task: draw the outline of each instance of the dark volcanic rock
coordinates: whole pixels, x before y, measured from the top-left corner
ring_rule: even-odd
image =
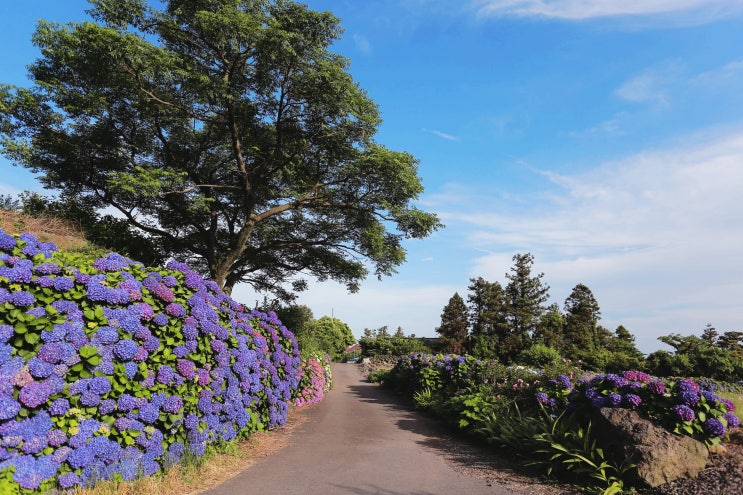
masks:
[[[637,466],[627,473],[626,480],[635,487],[655,487],[682,478],[694,478],[706,467],[709,457],[709,451],[703,443],[686,436],[676,435],[655,425],[650,421],[642,418],[634,411],[617,408],[602,408],[594,414],[593,422],[598,444],[603,448],[606,455],[619,463],[628,459]]]

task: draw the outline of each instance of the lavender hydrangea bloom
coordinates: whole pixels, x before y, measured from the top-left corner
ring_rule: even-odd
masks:
[[[160,326],[164,326],[168,324],[169,322],[168,316],[162,313],[158,313],[152,320],[156,325]]]
[[[58,399],[54,400],[49,408],[49,413],[53,416],[62,416],[66,413],[70,406],[69,401],[63,397]]]
[[[168,396],[165,400],[162,406],[163,410],[168,413],[173,414],[178,413],[183,407],[183,402],[181,398],[177,396]]]
[[[174,377],[174,371],[170,366],[166,365],[161,365],[158,370],[157,375],[157,382],[164,384],[168,384],[172,382]]]
[[[115,253],[111,253],[103,258],[99,258],[93,263],[93,267],[101,271],[108,272],[116,272],[128,267],[131,260],[121,255]]]
[[[31,409],[33,409],[47,402],[51,393],[51,391],[48,383],[44,381],[40,382],[34,381],[22,387],[19,393],[19,401],[25,406]]]
[[[699,387],[697,383],[693,380],[689,379],[679,379],[675,384],[673,388],[679,392],[690,392],[699,393]]]
[[[79,475],[73,472],[69,472],[62,475],[57,479],[61,488],[65,489],[69,489],[80,485],[81,481]]]
[[[194,364],[192,361],[184,359],[178,359],[176,366],[177,371],[186,379],[192,379],[196,373],[196,369]]]
[[[168,315],[180,318],[184,317],[186,314],[186,310],[180,304],[176,303],[171,303],[166,306],[165,311]]]
[[[46,362],[35,356],[30,359],[28,363],[28,367],[29,371],[34,378],[44,378],[48,377],[52,374],[54,369],[54,365]]]
[[[120,339],[118,330],[109,326],[102,326],[98,328],[95,334],[96,341],[104,345],[112,345],[117,343]]]
[[[14,334],[14,330],[13,326],[5,324],[0,324],[0,343],[7,343]]]

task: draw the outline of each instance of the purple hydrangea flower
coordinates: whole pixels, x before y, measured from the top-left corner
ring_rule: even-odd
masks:
[[[19,401],[25,406],[31,409],[35,408],[47,402],[51,393],[51,389],[46,381],[32,381],[21,388],[19,395]]]
[[[730,429],[739,427],[739,419],[733,413],[727,412],[723,414],[723,417],[726,421]]]
[[[31,375],[36,378],[44,378],[48,377],[52,374],[54,369],[54,365],[46,362],[35,356],[29,360],[28,364],[28,368]]]
[[[116,272],[129,267],[131,260],[123,256],[116,253],[111,253],[103,258],[99,258],[93,263],[93,267],[104,272]]]
[[[633,408],[639,407],[642,402],[641,397],[635,394],[629,393],[623,397],[623,403],[626,407]]]
[[[183,402],[181,398],[177,396],[170,396],[165,399],[162,407],[165,412],[172,414],[178,413],[183,407]]]
[[[164,384],[169,384],[173,381],[174,375],[174,371],[170,366],[166,365],[161,365],[158,370],[157,375],[157,382]]]
[[[549,397],[546,393],[542,392],[537,392],[535,395],[535,400],[536,398],[537,402],[544,405],[545,404],[549,401]]]
[[[734,412],[735,410],[735,404],[730,400],[725,398],[721,398],[721,402],[725,405],[727,412]]]
[[[159,326],[164,326],[168,324],[169,322],[168,316],[162,313],[158,313],[153,319],[152,322]]]
[[[88,383],[88,388],[95,393],[101,395],[108,393],[111,389],[111,382],[107,377],[103,376],[96,376],[91,379]]]
[[[690,392],[699,393],[699,387],[697,383],[693,380],[689,379],[681,379],[675,382],[674,389],[680,392]]]
[[[14,334],[14,330],[13,326],[5,324],[0,324],[0,343],[7,343]]]
[[[155,404],[149,403],[139,409],[139,419],[143,422],[149,424],[153,423],[158,419],[159,413],[159,408]]]
[[[662,395],[666,393],[666,388],[664,383],[660,381],[650,381],[645,387],[654,395]]]
[[[672,409],[677,418],[683,421],[693,421],[695,417],[695,413],[693,409],[685,405],[681,404],[682,405],[675,405]]]
[[[700,400],[700,395],[694,391],[688,390],[683,390],[679,395],[678,399],[680,403],[692,407],[697,404]]]
[[[178,359],[176,366],[177,371],[186,379],[192,379],[196,373],[196,369],[194,364],[192,361],[184,359]]]
[[[61,488],[65,489],[69,489],[81,485],[81,481],[79,475],[73,472],[69,472],[59,476],[58,481]]]
[[[620,394],[616,393],[612,393],[606,397],[607,401],[607,405],[611,407],[617,407],[621,404],[622,400],[622,396]]]
[[[186,311],[183,306],[177,303],[171,303],[166,306],[165,311],[168,315],[180,318],[184,317],[186,315]]]
[[[723,423],[717,419],[713,418],[709,418],[702,424],[704,431],[713,436],[722,437],[726,434],[726,429]]]

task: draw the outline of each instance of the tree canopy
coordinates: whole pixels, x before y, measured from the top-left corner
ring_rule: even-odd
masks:
[[[30,88],[0,87],[0,128],[3,153],[14,162],[40,173],[43,185],[60,191],[61,197],[80,197],[100,208],[114,208],[138,231],[148,236],[163,254],[185,260],[215,280],[227,293],[239,281],[288,299],[287,281],[298,291],[304,287],[303,275],[338,280],[354,291],[371,270],[379,277],[392,274],[405,258],[403,239],[426,237],[442,225],[436,216],[413,205],[423,190],[415,158],[408,153],[390,150],[373,140],[380,121],[378,107],[349,75],[349,61],[328,49],[342,34],[338,18],[286,0],[168,0],[160,11],[141,0],[91,0],[90,16],[96,21],[62,25],[41,21],[33,39],[43,56],[29,67],[35,84]]]

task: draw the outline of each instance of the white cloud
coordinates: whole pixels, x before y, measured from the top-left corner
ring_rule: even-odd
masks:
[[[571,137],[612,137],[625,135],[627,132],[624,128],[623,122],[627,115],[626,113],[620,113],[609,119],[605,120],[590,128],[578,131],[572,131],[567,134]]]
[[[458,137],[438,130],[434,130],[423,128],[422,131],[427,133],[432,134],[443,139],[453,141],[461,141]]]
[[[697,22],[709,21],[741,10],[742,4],[741,0],[577,0],[476,0],[472,3],[477,9],[479,15],[484,17],[497,16],[539,17],[575,20],[623,16],[646,16],[685,13],[694,14]]]

